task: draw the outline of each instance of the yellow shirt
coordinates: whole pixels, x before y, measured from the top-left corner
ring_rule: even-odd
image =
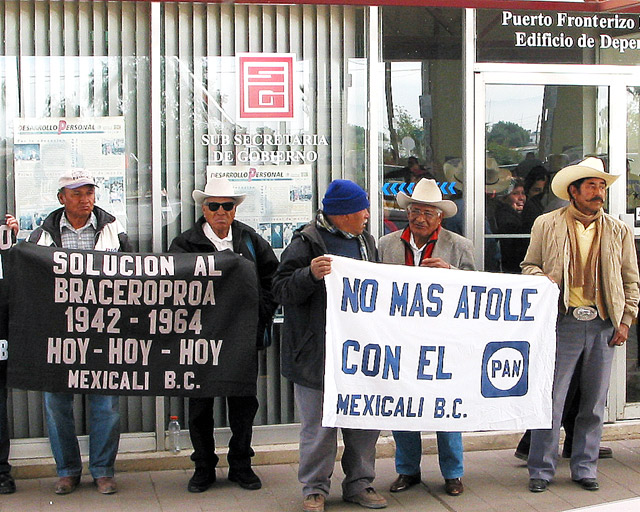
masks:
[[[580,257],[583,268],[586,268],[588,256],[591,248],[596,231],[596,223],[592,222],[586,229],[581,222],[575,221],[576,238],[579,245]],[[593,301],[585,299],[583,292],[583,287],[570,287],[569,292],[569,307],[588,306],[594,306]]]

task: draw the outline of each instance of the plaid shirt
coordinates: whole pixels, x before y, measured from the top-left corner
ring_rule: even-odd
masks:
[[[76,229],[71,226],[66,217],[67,216],[63,214],[60,221],[60,228],[62,244],[62,248],[75,249],[93,250],[95,245],[95,237],[97,229],[97,219],[93,211],[85,226],[76,230]]]

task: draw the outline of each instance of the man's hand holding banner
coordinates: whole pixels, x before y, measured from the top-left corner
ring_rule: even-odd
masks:
[[[551,427],[551,397],[555,359],[555,329],[559,291],[557,286],[545,277],[448,270],[377,264],[332,256],[332,271],[325,279],[327,294],[326,357],[323,426],[373,429],[461,431],[490,430],[517,430]]]

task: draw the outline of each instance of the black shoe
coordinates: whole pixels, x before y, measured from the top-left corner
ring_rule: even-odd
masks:
[[[599,449],[598,459],[607,459],[613,457],[613,453],[611,447],[601,446]],[[564,442],[562,453],[562,458],[570,459],[572,452],[571,446]]]
[[[414,475],[409,475],[399,474],[396,480],[391,484],[390,488],[390,492],[400,492],[404,491],[417,484],[421,483],[421,475],[422,474],[418,473]]]
[[[529,481],[529,491],[537,493],[546,491],[549,483],[546,479],[541,479],[531,478]]]
[[[256,490],[261,488],[262,484],[260,479],[250,467],[246,468],[230,468],[228,474],[228,478],[230,481],[238,483],[242,488],[250,490]]]
[[[579,485],[584,489],[590,491],[598,491],[599,489],[599,484],[596,478],[583,478],[582,479],[574,480],[573,481]]]
[[[0,494],[10,494],[16,492],[16,487],[15,482],[13,478],[10,473],[6,472],[0,474]]]
[[[528,460],[528,452],[526,453],[518,448],[517,447],[514,453],[514,457],[515,457],[521,460],[526,461]]]
[[[198,493],[206,491],[216,480],[215,468],[211,469],[207,468],[196,468],[194,474],[191,478],[188,483],[188,492]]]

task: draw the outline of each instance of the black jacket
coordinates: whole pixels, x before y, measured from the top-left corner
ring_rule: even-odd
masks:
[[[311,273],[310,264],[313,259],[328,252],[314,221],[295,232],[292,241],[282,254],[282,260],[273,279],[273,292],[276,300],[285,306],[284,329],[281,350],[281,369],[282,375],[297,384],[316,389],[323,389],[325,350],[326,291],[323,280],[317,281]],[[370,261],[377,261],[377,253],[374,239],[365,232],[365,237]]]
[[[266,327],[270,326],[277,304],[273,299],[271,288],[272,277],[278,265],[278,261],[270,245],[249,226],[234,219],[231,228],[234,252],[255,263],[260,287],[258,327],[257,332],[259,346],[261,342]],[[177,236],[172,242],[169,248],[169,252],[182,253],[206,253],[217,252],[216,248],[203,232],[203,225],[206,221],[203,215],[196,223],[194,227]],[[247,239],[251,240],[253,246],[255,258],[247,245]]]

